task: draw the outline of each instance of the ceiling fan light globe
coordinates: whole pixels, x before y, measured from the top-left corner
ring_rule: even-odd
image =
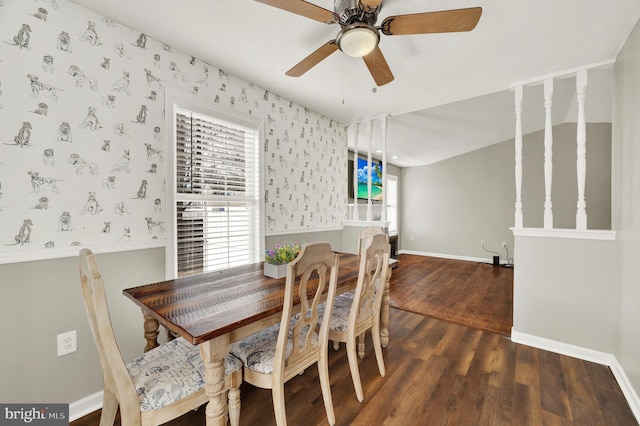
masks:
[[[375,49],[379,41],[379,35],[376,30],[367,26],[357,26],[344,29],[336,40],[341,51],[350,56],[360,58],[365,56]]]

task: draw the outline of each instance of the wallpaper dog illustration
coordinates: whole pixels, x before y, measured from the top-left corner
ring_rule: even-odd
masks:
[[[21,48],[29,48],[29,44],[31,36],[31,27],[27,24],[23,23],[21,27],[16,36],[14,36],[12,42],[5,42],[8,44],[12,44]]]
[[[35,171],[28,171],[27,173],[29,174],[32,187],[32,192],[37,193],[43,188],[47,188],[56,193],[58,192],[58,180],[54,178],[48,177],[44,177],[40,176],[39,172]]]
[[[93,21],[88,21],[87,27],[85,31],[80,38],[80,41],[87,41],[91,46],[101,45],[102,43],[96,31],[96,25]]]
[[[79,126],[81,129],[88,128],[93,131],[103,128],[99,121],[96,115],[96,108],[92,107],[88,107],[88,111],[85,118]]]
[[[27,74],[27,78],[29,79],[32,93],[31,97],[39,98],[41,94],[49,97],[56,102],[58,99],[57,93],[58,89],[49,84],[44,83],[40,81],[38,76],[31,74]]]
[[[75,173],[80,175],[87,171],[92,175],[98,175],[98,166],[96,163],[84,160],[79,154],[74,154],[70,155],[68,162],[70,164],[75,168]]]
[[[11,244],[4,244],[7,245],[22,245],[31,243],[31,235],[33,223],[31,219],[24,219],[24,220],[17,234],[14,236],[15,242]]]
[[[32,126],[30,122],[26,121],[22,123],[22,125],[18,133],[14,138],[14,144],[5,144],[8,145],[14,145],[22,147],[26,147],[30,145],[31,135]]]
[[[71,53],[72,53],[71,40],[71,39],[68,32],[66,31],[61,31],[57,39],[57,49],[64,52]]]
[[[81,216],[88,213],[92,215],[98,214],[103,210],[96,198],[96,192],[89,192],[88,198],[83,208],[80,212]]]
[[[68,122],[62,122],[59,126],[57,133],[57,140],[60,141],[68,142],[72,142],[72,133],[71,128]]]

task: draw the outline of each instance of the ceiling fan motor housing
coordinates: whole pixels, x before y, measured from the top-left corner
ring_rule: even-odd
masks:
[[[359,0],[335,0],[334,9],[338,19],[338,24],[344,27],[356,23],[363,23],[372,26],[376,24],[380,7],[372,9],[361,5]]]

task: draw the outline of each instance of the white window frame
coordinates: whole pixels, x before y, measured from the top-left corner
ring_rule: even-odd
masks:
[[[393,200],[390,196],[391,190],[385,190],[385,200],[387,211],[388,231],[389,235],[398,235],[398,226],[399,228],[398,219],[399,215],[398,202],[398,176],[389,174],[388,173],[386,179],[387,189],[392,185],[396,186],[395,187],[395,196]],[[392,216],[391,211],[395,211],[395,221],[390,220]]]
[[[263,195],[264,191],[263,185],[264,161],[263,155],[264,137],[264,121],[252,116],[221,107],[211,101],[170,87],[165,87],[165,121],[167,149],[169,161],[166,187],[167,201],[165,205],[168,215],[167,244],[165,252],[165,275],[168,280],[178,277],[177,254],[177,225],[176,202],[177,197],[176,188],[177,175],[176,166],[176,112],[181,109],[186,110],[253,129],[257,131],[257,138],[256,147],[258,159],[257,184],[255,199],[256,207],[258,211],[258,231],[255,237],[257,246],[255,252],[255,258],[250,263],[262,261],[264,253],[264,242],[265,228]],[[227,201],[231,203],[239,199],[230,196]]]

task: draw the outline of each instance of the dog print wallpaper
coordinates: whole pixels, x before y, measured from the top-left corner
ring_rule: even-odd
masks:
[[[238,79],[209,64],[66,0],[0,0],[0,224],[0,262],[23,252],[34,258],[55,257],[55,253],[79,245],[104,246],[106,251],[127,250],[126,244],[162,245],[166,237],[168,138],[164,133],[164,89],[169,86],[204,98],[224,107],[259,117],[265,122],[264,165],[264,210],[267,235],[339,228],[346,213],[346,194],[347,132],[344,126],[266,90]]]

